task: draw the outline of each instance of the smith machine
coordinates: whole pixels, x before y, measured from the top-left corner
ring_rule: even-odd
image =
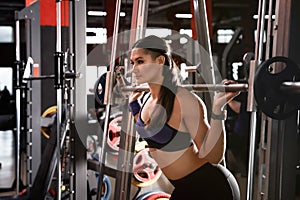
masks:
[[[61,45],[60,15],[61,1],[57,1],[57,31],[55,59],[55,74],[47,76],[26,76],[26,68],[20,60],[19,20],[25,19],[31,22],[27,27],[29,37],[25,40],[31,43],[31,51],[41,48],[35,42],[39,36],[38,25],[38,16],[39,4],[35,3],[23,11],[17,13],[16,26],[16,55],[17,63],[16,67],[17,139],[17,151],[20,152],[20,138],[22,134],[30,134],[29,138],[38,141],[27,140],[27,180],[27,195],[20,195],[20,184],[18,180],[16,187],[17,194],[15,199],[44,199],[54,182],[56,199],[85,199],[89,197],[87,185],[81,181],[87,179],[87,169],[93,170],[98,173],[97,190],[97,200],[103,199],[103,188],[106,178],[105,174],[115,178],[114,199],[132,199],[131,187],[134,171],[134,164],[136,145],[136,136],[131,115],[126,108],[128,92],[139,90],[146,91],[148,87],[135,87],[130,84],[121,85],[117,83],[118,90],[125,99],[121,107],[122,115],[117,164],[114,168],[106,165],[107,146],[110,128],[110,122],[116,75],[115,68],[117,56],[117,45],[119,41],[119,17],[121,1],[117,0],[110,63],[105,82],[97,80],[95,88],[95,101],[104,108],[103,130],[99,136],[101,151],[96,159],[87,159],[85,143],[87,139],[85,131],[87,127],[87,114],[86,99],[82,97],[81,92],[85,90],[86,80],[86,75],[83,69],[86,65],[86,50],[80,47],[85,46],[85,17],[79,13],[86,10],[85,1],[70,1],[70,51],[62,52]],[[221,79],[213,65],[208,32],[205,0],[193,0],[194,10],[198,40],[198,47],[192,63],[201,63],[202,68],[189,77],[192,84],[182,86],[188,89],[203,94],[207,105],[215,91],[248,91],[248,109],[251,113],[251,128],[248,181],[247,188],[247,200],[256,199],[253,195],[254,165],[257,109],[262,112],[262,118],[259,151],[259,165],[257,199],[292,199],[296,196],[296,177],[299,177],[299,102],[300,73],[297,49],[298,40],[295,36],[297,19],[292,17],[299,9],[299,2],[295,0],[287,2],[280,0],[259,0],[255,56],[251,63],[248,84],[222,85],[215,83]],[[145,35],[148,10],[148,1],[142,1],[134,0],[129,43],[131,44]],[[40,82],[44,79],[54,79],[57,99],[56,106],[44,112],[42,121],[37,115],[40,111]],[[37,155],[41,139],[35,136],[40,134],[41,125],[47,128],[41,132],[50,138],[46,148],[52,153]],[[26,57],[32,57],[35,62],[40,63],[40,51],[34,52],[27,51]],[[20,158],[18,153],[16,176],[19,181],[21,167]],[[101,96],[98,91],[99,84],[106,90]],[[269,15],[267,28],[265,28],[265,17]],[[267,38],[265,44],[263,38],[265,30]],[[46,167],[43,158],[49,161]],[[67,175],[62,174],[63,170],[67,170]],[[35,41],[31,38],[36,32]],[[137,194],[132,198],[143,199],[141,196],[136,198]],[[267,4],[270,12],[266,14]],[[171,197],[164,192],[165,198]],[[27,66],[31,66],[29,58]],[[196,78],[200,73],[202,78]],[[127,65],[125,58],[123,65]],[[287,148],[291,144],[293,148]],[[30,102],[29,107],[25,107]]]

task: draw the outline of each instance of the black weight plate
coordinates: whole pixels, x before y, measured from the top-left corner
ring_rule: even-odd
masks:
[[[285,57],[277,56],[278,57],[273,57],[263,62],[258,68],[254,81],[254,93],[255,99],[259,108],[264,113],[268,116],[272,118],[280,120],[285,119],[292,115],[298,110],[300,105],[299,100],[299,95],[291,94],[287,94],[280,90],[280,87],[283,82],[290,81],[300,81],[300,70],[298,66],[291,60]],[[285,67],[282,71],[274,73],[272,68],[272,64],[277,62],[278,63],[285,63]]]
[[[99,107],[104,106],[104,97],[105,93],[106,79],[106,73],[105,73],[99,77],[94,86],[94,91],[96,107],[101,106]]]

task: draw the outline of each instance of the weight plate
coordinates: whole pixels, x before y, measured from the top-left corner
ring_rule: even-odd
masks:
[[[100,106],[104,106],[104,97],[105,93],[106,79],[106,73],[104,73],[104,74],[100,76],[100,77],[96,82],[94,86],[95,103],[96,104],[95,106],[96,108]]]
[[[144,187],[148,186],[152,184],[158,180],[162,173],[162,172],[155,160],[151,157],[150,153],[148,148],[145,148],[135,154],[133,162],[133,178],[134,176],[133,183],[134,185],[140,187]]]
[[[54,118],[56,117],[57,107],[58,106],[52,106],[48,108],[42,113],[42,117],[45,118]],[[45,127],[41,126],[41,132],[43,136],[47,139],[51,138],[50,137],[50,131],[49,127]]]
[[[108,200],[110,199],[111,191],[111,183],[109,179],[105,174],[103,177],[102,191],[101,196],[101,200]]]
[[[258,68],[254,81],[254,95],[259,109],[268,116],[274,119],[280,120],[285,119],[292,115],[298,110],[300,106],[299,99],[299,95],[291,94],[283,92],[280,88],[283,82],[300,81],[300,70],[298,66],[291,60],[285,57],[277,56],[278,57],[273,57],[263,62]]]
[[[113,152],[118,152],[119,150],[120,138],[121,128],[122,116],[118,116],[110,121],[109,123],[107,139],[107,143],[110,148]]]
[[[146,193],[145,193],[137,197],[136,200],[159,200],[157,199],[161,200],[165,200],[170,199],[171,195],[162,191],[151,191]]]

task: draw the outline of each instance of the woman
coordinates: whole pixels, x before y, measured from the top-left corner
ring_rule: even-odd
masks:
[[[212,110],[212,116],[210,124],[208,123],[206,107],[202,100],[194,94],[184,88],[179,86],[179,82],[177,70],[173,63],[169,46],[163,39],[155,36],[148,36],[138,41],[133,45],[130,58],[133,67],[132,72],[137,84],[148,83],[150,92],[145,95],[142,107],[139,103],[142,93],[138,92],[134,92],[129,99],[129,107],[136,121],[136,127],[140,137],[147,141],[151,155],[156,161],[162,170],[164,174],[173,185],[174,189],[171,195],[171,199],[207,199],[211,200],[216,199],[239,199],[239,190],[234,178],[225,168],[218,164],[224,158],[225,144],[225,137],[224,122],[225,118],[223,108],[237,93],[219,93],[215,95]],[[229,174],[231,178],[228,179]]]

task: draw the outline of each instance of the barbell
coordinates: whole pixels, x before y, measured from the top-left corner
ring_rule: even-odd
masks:
[[[180,85],[183,87],[187,89],[187,90],[194,91],[202,92],[217,91],[233,92],[238,91],[247,91],[248,89],[248,84],[238,83],[236,84],[227,85],[221,84],[188,84]],[[149,91],[149,88],[145,86],[134,86],[136,87],[128,86],[124,86],[122,89],[122,91],[126,92],[139,91]]]
[[[280,120],[285,119],[295,113],[300,107],[300,68],[291,59],[281,56],[276,56],[265,61],[260,64],[254,78],[254,96],[258,107],[263,113],[272,118]],[[239,91],[244,92],[248,91],[248,83],[237,83],[235,84],[185,84],[181,86],[188,90],[198,92],[210,92],[214,91],[227,92],[235,92]],[[105,90],[99,91],[99,88],[105,88],[105,77],[101,76],[97,81],[95,85],[95,97],[97,102],[104,105],[104,94]],[[117,90],[120,91],[124,94],[135,91],[149,91],[148,86],[129,86],[125,85]]]

